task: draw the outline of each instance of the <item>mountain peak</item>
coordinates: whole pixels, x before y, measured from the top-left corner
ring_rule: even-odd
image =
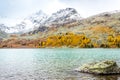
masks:
[[[76,12],[77,13],[76,9],[72,8],[65,8],[67,9],[62,9],[58,11],[67,11]]]
[[[66,14],[71,14],[69,13],[74,14],[79,13],[75,10],[77,9],[71,8],[67,8],[65,9],[61,9],[55,13],[51,14],[53,15]]]
[[[79,13],[73,8],[65,8],[67,9],[62,9],[58,11],[57,12],[52,14],[48,19],[46,22],[47,26],[54,24],[60,24],[72,22],[78,20],[82,19]]]

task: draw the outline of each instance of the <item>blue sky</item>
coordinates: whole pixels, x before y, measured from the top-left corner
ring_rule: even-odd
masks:
[[[40,10],[41,10],[46,13],[49,14],[50,14],[57,11],[58,10],[63,8],[70,7],[74,8],[80,13],[82,17],[86,17],[97,14],[103,12],[116,10],[120,10],[120,0],[0,0],[0,23],[5,22],[10,23],[11,25],[15,24],[16,19],[17,20],[19,21],[23,18],[27,16]]]

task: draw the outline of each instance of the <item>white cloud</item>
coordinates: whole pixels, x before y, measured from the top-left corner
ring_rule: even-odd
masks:
[[[50,14],[59,10],[59,9],[63,9],[67,7],[68,7],[68,5],[59,1],[60,0],[54,0],[47,5],[46,6],[45,8],[47,9],[43,10],[44,12]]]
[[[7,18],[3,18],[1,19],[0,20],[0,24],[4,24],[9,27],[11,26],[15,26],[15,25],[20,23],[22,20],[23,19],[13,19]]]

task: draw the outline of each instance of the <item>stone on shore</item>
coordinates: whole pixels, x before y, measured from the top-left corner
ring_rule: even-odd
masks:
[[[106,61],[96,62],[82,65],[82,66],[76,69],[76,71],[83,72],[83,73],[87,73],[100,74],[119,74],[120,73],[120,69],[115,61],[108,60]]]

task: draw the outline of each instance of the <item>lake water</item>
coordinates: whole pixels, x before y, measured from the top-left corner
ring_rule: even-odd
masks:
[[[81,64],[86,63],[97,61],[106,60],[115,60],[120,66],[120,49],[71,49],[68,48],[64,49],[0,49],[0,80],[120,80],[120,75],[99,76],[97,75],[88,74],[76,72],[73,70],[81,65]]]

